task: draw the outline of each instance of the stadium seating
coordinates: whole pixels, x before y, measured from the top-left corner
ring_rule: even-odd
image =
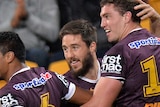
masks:
[[[38,67],[38,64],[35,62],[26,60],[25,64],[26,63],[29,67]]]
[[[150,20],[148,19],[144,20],[141,21],[141,26],[146,29],[150,31],[151,30],[150,25]]]
[[[7,83],[3,80],[0,80],[0,89]]]
[[[70,69],[66,60],[58,60],[60,61],[56,61],[49,64],[48,70],[56,72],[60,74],[64,74],[65,73]]]
[[[160,0],[149,0],[149,4],[160,14]]]
[[[149,4],[160,14],[160,0],[149,0]],[[148,19],[141,21],[141,24],[143,28],[145,28],[150,31],[151,30],[150,25],[150,20]]]

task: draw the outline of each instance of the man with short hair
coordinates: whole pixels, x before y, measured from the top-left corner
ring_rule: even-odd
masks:
[[[0,78],[3,79],[8,82],[4,87],[0,89],[0,102],[2,106],[3,107],[34,107],[32,106],[39,107],[60,107],[60,103],[61,99],[65,99],[71,101],[80,105],[88,101],[91,96],[91,93],[77,87],[72,83],[66,80],[64,76],[57,74],[57,73],[46,70],[43,67],[31,68],[25,65],[25,49],[24,45],[22,41],[16,33],[12,32],[0,32]]]
[[[74,83],[78,86],[85,89],[89,90],[93,90],[95,86],[101,75],[100,66],[100,59],[99,61],[96,55],[97,43],[97,33],[95,27],[89,21],[82,19],[78,19],[80,20],[75,20],[71,21],[64,25],[60,32],[60,37],[62,41],[62,47],[66,61],[67,61],[70,67],[70,70],[65,74],[64,74],[66,78]],[[64,101],[61,106],[64,107],[79,107],[79,105],[68,103]]]
[[[160,43],[159,39],[146,30],[140,27],[140,22],[141,18],[136,15],[142,10],[134,10],[134,7],[139,4],[133,0],[101,0],[101,10],[100,14],[101,18],[101,27],[105,30],[108,41],[116,43],[109,51],[107,51],[102,60],[101,70],[102,76],[99,80],[95,87],[94,91],[93,96],[89,101],[81,107],[113,107],[111,106],[118,107],[144,107],[155,106],[159,104],[160,98],[159,82],[160,78],[159,73],[160,75],[160,66],[158,66],[160,63],[159,59],[160,57]]]

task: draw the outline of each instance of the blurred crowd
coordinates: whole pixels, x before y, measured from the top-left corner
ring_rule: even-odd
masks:
[[[64,59],[63,50],[62,52],[61,43],[59,37],[59,31],[62,27],[63,25],[72,20],[79,19],[86,19],[88,20],[96,27],[98,35],[97,38],[98,42],[97,47],[97,57],[102,57],[106,51],[110,49],[113,45],[107,41],[107,38],[104,31],[100,26],[100,21],[101,21],[99,13],[100,13],[100,3],[99,5],[100,0],[0,0],[0,31],[14,31],[19,34],[26,47],[26,60],[32,61],[35,62],[40,66],[42,66],[47,68],[50,63],[56,61]],[[143,0],[148,3],[160,13],[159,0]],[[141,23],[145,27],[150,30],[150,26],[150,21],[145,21]],[[149,25],[146,25],[146,23],[149,24]]]

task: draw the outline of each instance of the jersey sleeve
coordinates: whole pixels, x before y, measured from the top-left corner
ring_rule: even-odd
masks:
[[[62,97],[62,99],[68,100],[74,95],[76,88],[75,84],[73,83],[68,81],[65,77],[65,76],[55,73],[58,78],[61,82],[62,84],[61,85],[61,89],[63,86],[63,92],[64,90],[63,94],[64,92],[64,97]]]
[[[123,48],[119,46],[115,46],[107,52],[104,56],[102,60],[101,71],[102,69],[101,73],[102,71],[102,76],[105,77],[111,78],[119,80],[123,83],[125,80],[125,76],[123,75],[125,71],[125,61],[123,55],[124,57],[123,52]]]
[[[4,91],[4,93],[1,91],[3,94],[1,95],[0,96],[0,102],[1,106],[0,107],[23,107],[25,106],[21,104],[24,104],[22,98],[15,94],[13,93],[15,92],[9,92],[5,93]]]

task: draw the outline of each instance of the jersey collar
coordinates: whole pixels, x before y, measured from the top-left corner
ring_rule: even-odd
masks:
[[[30,69],[31,68],[27,66],[27,67],[21,69],[16,72],[10,77],[9,82],[12,78],[12,77],[22,72],[26,71]]]

